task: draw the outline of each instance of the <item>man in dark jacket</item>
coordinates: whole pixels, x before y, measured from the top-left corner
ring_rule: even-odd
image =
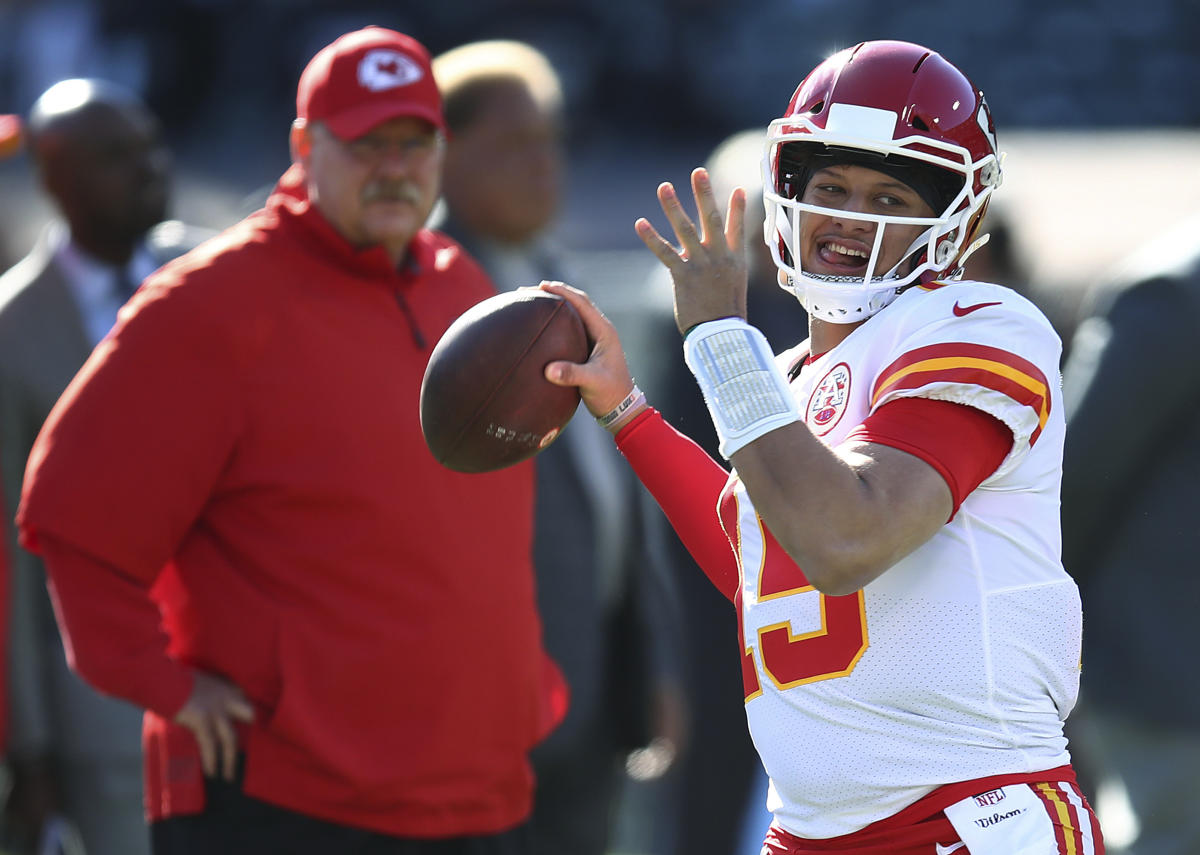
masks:
[[[1200,477],[1200,363],[1194,351],[1200,332],[1200,219],[1194,218],[1131,257],[1113,281],[1098,288],[1076,333],[1063,376],[1068,418],[1062,491],[1063,562],[1079,583],[1088,620],[1085,624],[1081,697],[1095,755],[1089,759],[1122,779],[1141,830],[1130,855],[1181,855],[1200,851],[1200,818],[1193,801],[1200,779],[1200,691],[1194,678],[1195,645],[1188,630],[1200,599],[1200,575],[1195,571],[1200,542],[1195,496]]]
[[[660,777],[669,766],[682,740],[682,703],[674,646],[679,627],[674,606],[674,586],[664,560],[665,520],[638,485],[604,430],[582,408],[554,443],[537,456],[534,557],[538,597],[547,650],[564,671],[572,702],[564,723],[532,754],[538,781],[532,825],[537,854],[604,855],[608,850],[629,755],[635,775]],[[552,278],[577,282],[570,253],[549,237],[562,199],[564,169],[562,95],[557,75],[545,57],[530,44],[499,40],[469,43],[436,57],[434,64],[451,133],[444,176],[445,230],[476,256],[502,291]]]

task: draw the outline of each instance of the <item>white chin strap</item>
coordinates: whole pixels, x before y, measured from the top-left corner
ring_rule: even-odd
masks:
[[[784,274],[787,280],[780,285],[796,297],[809,315],[830,323],[840,324],[855,323],[869,318],[892,302],[899,293],[900,286],[894,278],[888,279],[879,278],[872,280],[870,291],[863,288],[863,280],[858,277],[824,276],[805,274],[798,277]]]

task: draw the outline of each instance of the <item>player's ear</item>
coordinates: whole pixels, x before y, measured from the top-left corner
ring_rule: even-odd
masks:
[[[310,127],[305,119],[298,118],[292,123],[289,140],[291,155],[294,162],[306,161],[311,151],[312,144]]]

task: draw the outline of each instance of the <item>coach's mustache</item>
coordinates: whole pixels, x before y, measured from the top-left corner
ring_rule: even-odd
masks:
[[[406,202],[413,204],[420,204],[422,200],[422,195],[419,189],[411,183],[405,182],[388,182],[376,181],[366,186],[363,191],[362,202],[384,201],[393,202],[393,201]]]

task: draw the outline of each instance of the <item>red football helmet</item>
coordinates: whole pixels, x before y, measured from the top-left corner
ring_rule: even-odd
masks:
[[[782,287],[794,292],[811,315],[837,324],[864,320],[888,304],[908,284],[958,276],[965,258],[987,238],[974,239],[991,194],[1002,179],[993,121],[982,93],[953,65],[932,50],[904,41],[871,41],[840,51],[817,66],[796,89],[785,115],[769,124],[764,161],[765,239],[781,272]],[[866,166],[906,178],[936,210],[933,218],[907,218],[839,211],[799,202],[818,160]],[[877,222],[874,246],[862,278],[805,273],[799,247],[799,222],[806,211]],[[888,223],[929,226],[891,270],[876,271],[882,238]]]

